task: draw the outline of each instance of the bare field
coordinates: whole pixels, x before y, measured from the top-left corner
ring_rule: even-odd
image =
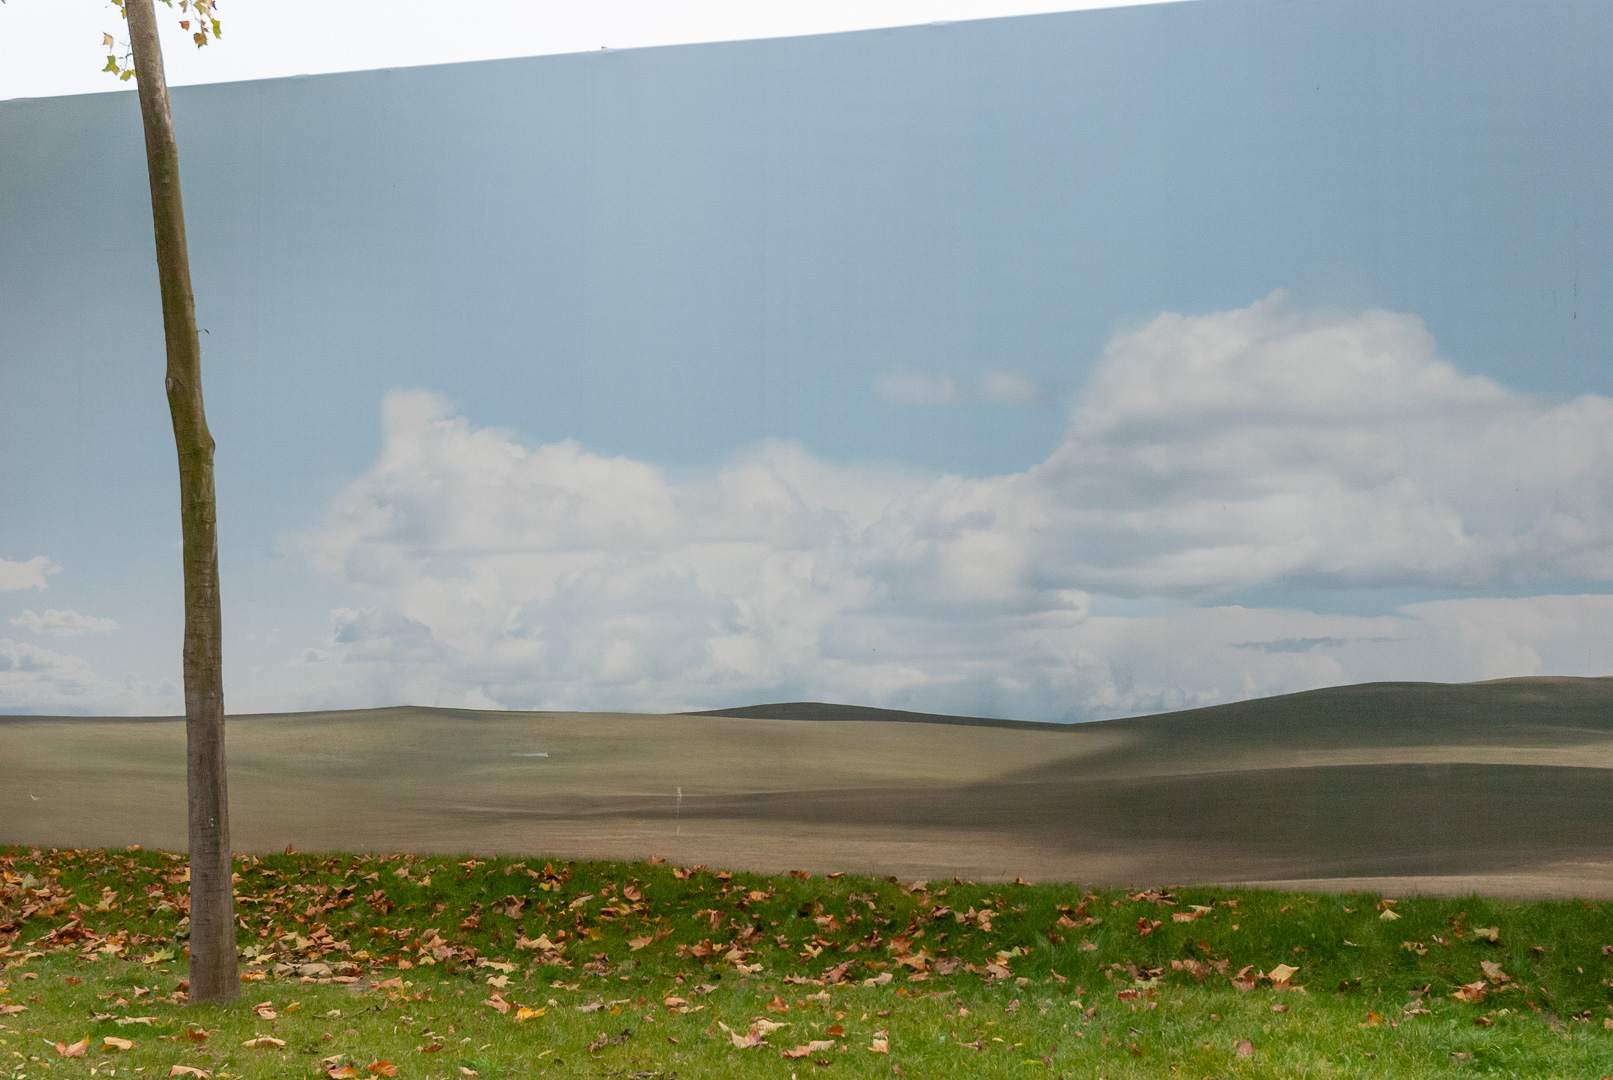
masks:
[[[1338,688],[1167,715],[1065,727],[982,722],[818,705],[756,706],[741,716],[473,712],[418,708],[232,717],[229,728],[232,831],[238,849],[488,852],[623,859],[650,856],[765,871],[838,869],[935,877],[1063,879],[1093,884],[1277,883],[1437,892],[1613,897],[1613,679],[1532,680],[1470,685],[1388,684]],[[0,718],[0,844],[184,846],[183,724],[175,719]]]

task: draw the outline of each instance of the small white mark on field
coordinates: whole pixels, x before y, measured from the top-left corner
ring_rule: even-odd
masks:
[[[519,753],[515,756],[530,757],[535,757],[546,758],[550,755],[546,752],[522,752],[524,753]]]

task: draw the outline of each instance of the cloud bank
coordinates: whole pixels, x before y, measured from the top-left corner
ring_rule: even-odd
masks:
[[[520,707],[665,709],[802,697],[1050,719],[1118,715],[1376,677],[1485,678],[1578,666],[1585,634],[1613,629],[1613,603],[1601,595],[1484,599],[1485,590],[1573,592],[1613,579],[1613,399],[1538,400],[1454,369],[1417,318],[1385,312],[1299,313],[1278,294],[1244,309],[1196,317],[1168,314],[1113,340],[1077,400],[1065,438],[1044,462],[1010,475],[934,477],[824,463],[794,444],[766,443],[704,481],[674,485],[653,464],[591,454],[571,441],[526,448],[499,430],[475,427],[430,393],[388,395],[381,458],[337,499],[321,527],[297,542],[324,570],[359,589],[363,603],[333,612],[330,640],[296,661],[306,671],[340,669],[320,692],[371,699]],[[1374,619],[1232,606],[1217,598],[1259,586],[1461,590],[1474,598],[1413,605]],[[1093,617],[1092,596],[1159,600],[1172,612],[1147,618]],[[931,405],[958,387],[916,379],[881,391]]]
[[[36,634],[65,637],[96,633],[109,633],[119,629],[119,625],[115,620],[86,615],[70,610],[48,609],[41,614],[26,609],[17,617],[9,620],[11,625],[26,628]]]

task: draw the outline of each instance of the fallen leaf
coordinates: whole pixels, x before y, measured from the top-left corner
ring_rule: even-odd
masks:
[[[1284,964],[1279,964],[1267,974],[1275,989],[1290,989],[1292,977],[1298,972],[1299,968]]]
[[[133,1041],[113,1036],[105,1036],[103,1039],[103,1048],[109,1050],[130,1050],[134,1045]]]
[[[788,1013],[790,1006],[780,997],[777,994],[771,1001],[766,1003],[763,1007],[764,1011],[778,1013]]]
[[[1374,1011],[1369,1010],[1366,1020],[1364,1022],[1364,1026],[1377,1026],[1382,1023],[1383,1017]]]
[[[88,1037],[73,1044],[68,1044],[64,1041],[54,1044],[54,1048],[60,1056],[77,1058],[85,1056],[88,1044]]]
[[[278,1014],[271,1001],[266,1001],[250,1007],[261,1018],[267,1020],[272,1020],[277,1018]]]
[[[126,1026],[132,1024],[152,1025],[157,1018],[153,1016],[142,1016],[130,1017],[126,1016],[116,1018],[115,1023],[120,1026]]]
[[[1235,1055],[1240,1058],[1251,1058],[1254,1054],[1254,1048],[1251,1040],[1246,1038],[1236,1041],[1234,1048]]]
[[[526,1006],[518,1006],[515,1013],[514,1019],[518,1022],[523,1022],[529,1019],[537,1018],[543,1016],[546,1011],[546,1007],[541,1007],[533,1008]]]
[[[1478,980],[1469,984],[1459,986],[1452,996],[1455,1000],[1471,1003],[1478,1003],[1483,1001],[1488,991],[1488,986],[1484,980]]]
[[[652,943],[654,939],[649,935],[628,939],[628,944],[631,951],[636,951],[645,947]]]
[[[326,1071],[325,1075],[333,1080],[353,1080],[361,1075],[352,1065],[332,1065]]]
[[[380,1059],[370,1063],[367,1067],[368,1072],[376,1076],[392,1077],[397,1075],[398,1067],[386,1060]]]
[[[0,1016],[11,1015],[27,1011],[28,1007],[24,1005],[12,1004],[0,1004]]]
[[[1499,985],[1511,981],[1511,977],[1506,973],[1499,964],[1486,960],[1479,963],[1487,980],[1494,985]]]
[[[268,1036],[260,1036],[243,1042],[241,1046],[255,1048],[283,1048],[286,1044],[284,1040]]]
[[[209,1080],[212,1074],[209,1070],[178,1064],[171,1067],[168,1077],[191,1076],[201,1077],[205,1080]]]
[[[884,1038],[874,1037],[868,1049],[869,1051],[880,1054],[889,1054],[888,1038]]]

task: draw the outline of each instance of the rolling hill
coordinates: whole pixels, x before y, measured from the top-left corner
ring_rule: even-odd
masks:
[[[1301,882],[1319,886],[1613,896],[1613,679],[1532,679],[1461,685],[1393,683],[1339,687],[1168,714],[1069,726],[791,702],[687,715],[513,713],[417,708],[231,717],[229,734],[234,841],[241,850],[278,848],[509,852],[623,858],[649,855],[764,870],[849,869],[927,876],[1062,878],[1090,883]],[[184,845],[183,724],[176,719],[0,718],[0,843]]]

